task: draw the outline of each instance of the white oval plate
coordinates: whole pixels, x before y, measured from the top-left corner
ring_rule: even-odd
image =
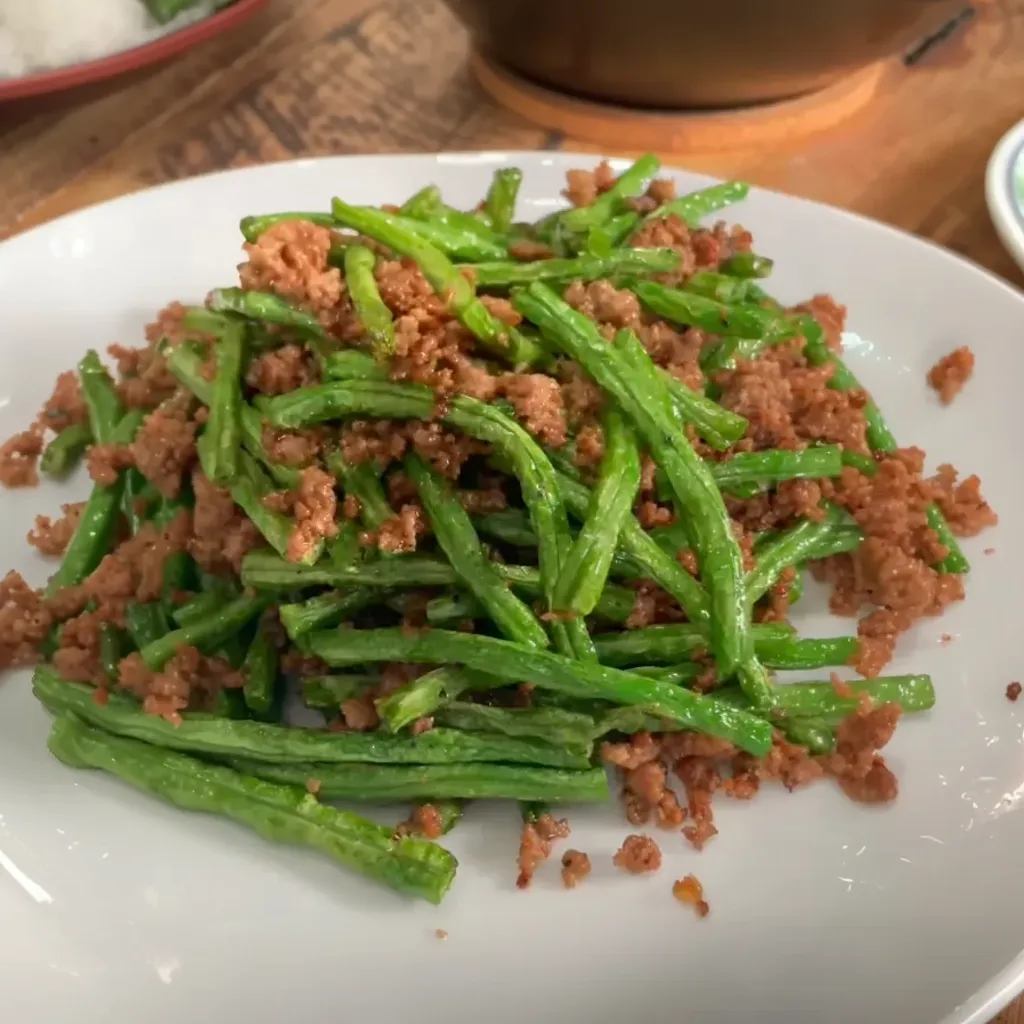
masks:
[[[1002,242],[1021,268],[1024,269],[1024,120],[1012,127],[1000,140],[990,157],[986,172],[986,200],[991,217]]]
[[[758,250],[777,259],[772,290],[786,302],[829,291],[851,306],[852,362],[904,442],[928,447],[933,465],[946,460],[981,475],[1003,525],[965,546],[974,565],[965,602],[906,637],[893,670],[933,672],[939,696],[935,711],[904,722],[888,754],[903,783],[899,802],[886,810],[853,805],[828,783],[794,794],[770,789],[750,805],[719,801],[720,835],[699,855],[677,834],[657,834],[666,862],[656,876],[626,877],[610,861],[628,828],[617,806],[571,811],[572,846],[590,852],[595,873],[578,891],[562,892],[555,861],[545,866],[529,893],[514,890],[518,821],[514,806],[475,805],[447,841],[461,862],[456,886],[440,909],[409,902],[300,851],[272,846],[232,824],[167,808],[106,777],[66,770],[46,753],[47,717],[31,698],[24,673],[0,685],[0,1016],[13,1022],[220,1021],[380,1024],[401,1020],[517,1024],[525,1017],[598,1023],[628,1020],[985,1023],[1018,991],[1024,979],[1024,888],[1018,868],[1024,855],[1024,754],[1020,712],[1003,693],[1023,673],[1019,603],[1024,524],[1017,427],[1024,376],[1024,300],[1006,285],[938,248],[847,213],[776,194],[757,192],[733,215],[754,231]],[[75,214],[0,245],[0,435],[29,423],[57,375],[90,346],[136,342],[152,313],[171,299],[201,300],[211,286],[230,283],[240,255],[237,221],[249,212],[325,208],[334,193],[360,204],[399,201],[432,180],[453,204],[468,207],[483,195],[494,167],[509,161],[526,170],[520,215],[533,219],[557,205],[565,169],[592,163],[592,157],[519,153],[327,159],[233,171],[156,189]],[[70,487],[4,494],[0,561],[41,583],[48,569],[22,542],[33,516],[87,490],[81,478]],[[966,342],[978,353],[976,374],[951,408],[942,408],[924,380],[937,357]],[[703,881],[712,914],[702,922],[670,896],[672,881],[692,871]],[[817,636],[849,631],[812,593],[797,622]],[[707,179],[679,172],[682,189],[700,187]]]

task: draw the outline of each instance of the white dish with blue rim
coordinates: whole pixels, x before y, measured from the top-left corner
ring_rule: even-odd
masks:
[[[1024,270],[1024,120],[1014,125],[1002,138],[994,150],[989,160],[986,174],[986,199],[991,217],[1002,242],[1018,264]]]

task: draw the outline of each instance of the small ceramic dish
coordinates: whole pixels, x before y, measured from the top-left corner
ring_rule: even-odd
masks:
[[[987,166],[986,179],[986,200],[991,217],[1002,242],[1018,264],[1024,270],[1024,121],[1020,121],[1005,134],[993,151]]]

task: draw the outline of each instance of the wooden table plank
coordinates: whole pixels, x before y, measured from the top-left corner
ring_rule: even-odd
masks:
[[[467,71],[468,39],[438,0],[276,0],[260,15],[229,37],[212,40],[170,65],[90,93],[0,108],[0,237],[96,201],[192,174],[270,160],[343,153],[536,148],[589,149],[586,144],[539,130],[492,106]],[[1021,116],[1024,91],[1024,0],[978,4],[978,13],[909,68],[894,61],[876,101],[854,119],[812,138],[784,141],[773,147],[665,156],[669,162],[722,176],[743,177],[757,184],[845,207],[932,239],[1020,285],[1024,278],[998,242],[984,206],[984,165],[997,138]],[[1024,1024],[1024,1002],[1019,1001],[998,1018],[999,1024]]]

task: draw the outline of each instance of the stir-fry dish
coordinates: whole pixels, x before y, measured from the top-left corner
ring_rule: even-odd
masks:
[[[0,479],[10,487],[66,475],[83,458],[94,485],[89,499],[37,520],[28,542],[61,562],[41,591],[12,571],[0,584],[0,666],[34,665],[33,693],[55,717],[48,747],[67,766],[99,769],[184,808],[227,816],[274,840],[309,846],[383,884],[438,903],[452,884],[457,862],[437,841],[478,798],[518,801],[523,823],[516,884],[524,888],[570,826],[552,807],[609,799],[612,777],[633,832],[613,860],[635,874],[661,865],[660,840],[701,848],[716,834],[711,797],[750,799],[770,779],[790,788],[829,777],[853,800],[882,804],[896,797],[898,782],[881,755],[902,714],[930,709],[936,696],[927,675],[883,676],[901,633],[963,598],[967,560],[957,541],[996,521],[973,476],[962,481],[948,464],[926,477],[922,450],[899,447],[877,407],[842,360],[843,308],[824,295],[787,309],[763,288],[772,265],[746,230],[709,219],[748,193],[743,183],[723,183],[681,197],[648,155],[616,177],[607,165],[568,173],[568,207],[531,225],[514,221],[520,171],[502,167],[477,210],[453,210],[430,184],[398,207],[354,206],[336,197],[328,210],[247,216],[239,286],[214,289],[201,307],[169,306],[149,328],[144,348],[110,347],[115,377],[91,350],[59,382],[36,422],[0,449]],[[807,573],[830,586],[832,611],[853,619],[854,635],[799,637],[787,619]],[[383,826],[333,801],[411,804],[406,821]],[[566,849],[560,863],[566,888],[587,877],[593,852]],[[675,894],[707,913],[699,882],[687,875]],[[783,683],[777,671],[822,669],[817,682]]]

